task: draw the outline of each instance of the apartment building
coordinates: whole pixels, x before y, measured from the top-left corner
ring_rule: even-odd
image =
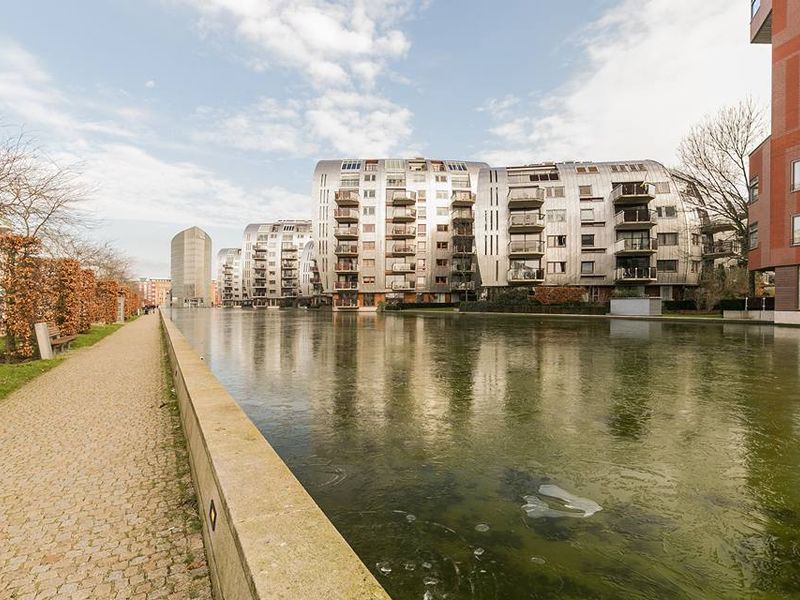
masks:
[[[476,242],[481,284],[489,296],[514,286],[581,286],[587,288],[591,301],[605,301],[616,287],[636,287],[651,296],[658,295],[664,299],[682,299],[689,288],[697,287],[704,262],[711,265],[735,255],[735,243],[717,244],[712,231],[704,231],[703,224],[709,219],[688,196],[697,193],[689,180],[676,174],[655,161],[628,161],[609,163],[576,162],[535,164],[515,167],[485,168],[480,171],[476,212]]]
[[[241,275],[242,269],[241,260],[242,248],[223,248],[218,252],[217,259],[217,286],[219,297],[218,305],[225,307],[236,307],[242,305],[242,288]]]
[[[750,159],[750,237],[749,268],[754,271],[775,271],[775,322],[800,324],[800,0],[751,0],[751,42],[772,44],[772,69],[771,136],[752,153]]]
[[[169,278],[140,278],[138,282],[138,288],[144,304],[155,306],[170,306],[172,282]]]
[[[321,291],[319,275],[318,269],[316,264],[315,247],[313,240],[306,243],[300,255],[299,268],[300,266],[300,294],[301,298],[311,298],[319,295]]]
[[[311,238],[311,222],[302,220],[281,220],[274,223],[249,224],[244,230],[242,253],[242,305],[257,308],[282,306],[296,302],[300,295],[301,254]]]
[[[171,241],[171,260],[172,306],[179,307],[207,307],[213,305],[213,298],[210,287],[211,277],[211,264],[212,242],[210,236],[199,227],[191,227],[177,234]]]
[[[336,310],[374,310],[381,301],[392,299],[413,302],[441,302],[458,301],[474,296],[476,289],[476,265],[474,247],[474,207],[480,170],[488,166],[484,163],[417,158],[413,159],[353,159],[320,161],[315,168],[312,195],[317,209],[312,223],[321,291],[332,298]]]

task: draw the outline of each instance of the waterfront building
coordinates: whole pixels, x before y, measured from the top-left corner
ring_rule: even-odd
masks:
[[[772,68],[771,135],[750,156],[750,239],[749,268],[754,271],[774,271],[775,291],[775,322],[800,324],[800,0],[751,0],[751,42],[772,44]]]
[[[315,252],[315,246],[313,240],[306,243],[300,255],[299,265],[300,277],[300,296],[307,299],[318,296],[320,292],[320,283],[319,274],[316,263]]]
[[[211,276],[212,244],[210,236],[198,227],[191,227],[177,234],[171,241],[171,266],[172,294],[172,305],[177,307],[200,306],[211,306],[213,302],[210,286]]]
[[[311,222],[303,220],[280,220],[274,223],[264,223],[250,224],[245,228],[242,251],[242,304],[258,308],[270,306],[275,307],[295,303],[300,295],[300,256],[307,243],[311,240]]]
[[[648,295],[670,300],[685,298],[687,290],[698,285],[703,265],[712,266],[733,256],[736,249],[734,243],[719,245],[711,232],[704,233],[703,224],[708,217],[689,196],[697,193],[691,181],[652,160],[600,163],[589,162],[545,163],[515,167],[483,168],[480,173],[476,211],[477,253],[481,284],[489,296],[514,286],[585,286],[591,301],[606,301],[616,287],[636,287]]]
[[[155,306],[170,306],[172,284],[170,278],[140,278],[138,282],[138,288],[144,304]]]
[[[321,291],[332,298],[335,309],[344,310],[358,309],[375,310],[381,301],[400,300],[407,302],[452,302],[474,297],[476,289],[476,266],[474,246],[474,214],[479,170],[488,166],[484,163],[416,158],[412,159],[361,159],[327,160],[318,162],[314,174],[312,198],[316,206],[313,229]]]
[[[226,307],[231,307],[242,306],[241,261],[242,248],[222,248],[217,255],[217,286],[219,297],[218,305]]]

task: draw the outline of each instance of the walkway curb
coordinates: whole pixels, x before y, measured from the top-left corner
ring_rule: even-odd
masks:
[[[385,600],[390,598],[284,463],[167,316],[160,312],[165,337],[203,523],[202,527],[215,596],[227,599],[294,599],[304,598],[347,599],[351,598]]]

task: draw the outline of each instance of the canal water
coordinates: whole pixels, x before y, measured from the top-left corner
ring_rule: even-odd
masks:
[[[663,598],[800,598],[800,330],[733,325],[690,325],[629,321],[571,321],[456,314],[355,315],[303,311],[173,310],[175,322],[394,599]]]

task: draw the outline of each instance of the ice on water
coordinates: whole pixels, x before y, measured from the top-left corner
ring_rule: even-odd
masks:
[[[587,518],[602,510],[602,507],[591,499],[579,497],[555,485],[549,484],[539,485],[538,495],[523,496],[526,503],[522,508],[530,518],[555,518],[562,517]],[[543,496],[552,499],[561,500],[561,507],[554,508]],[[561,508],[568,510],[558,510]]]

